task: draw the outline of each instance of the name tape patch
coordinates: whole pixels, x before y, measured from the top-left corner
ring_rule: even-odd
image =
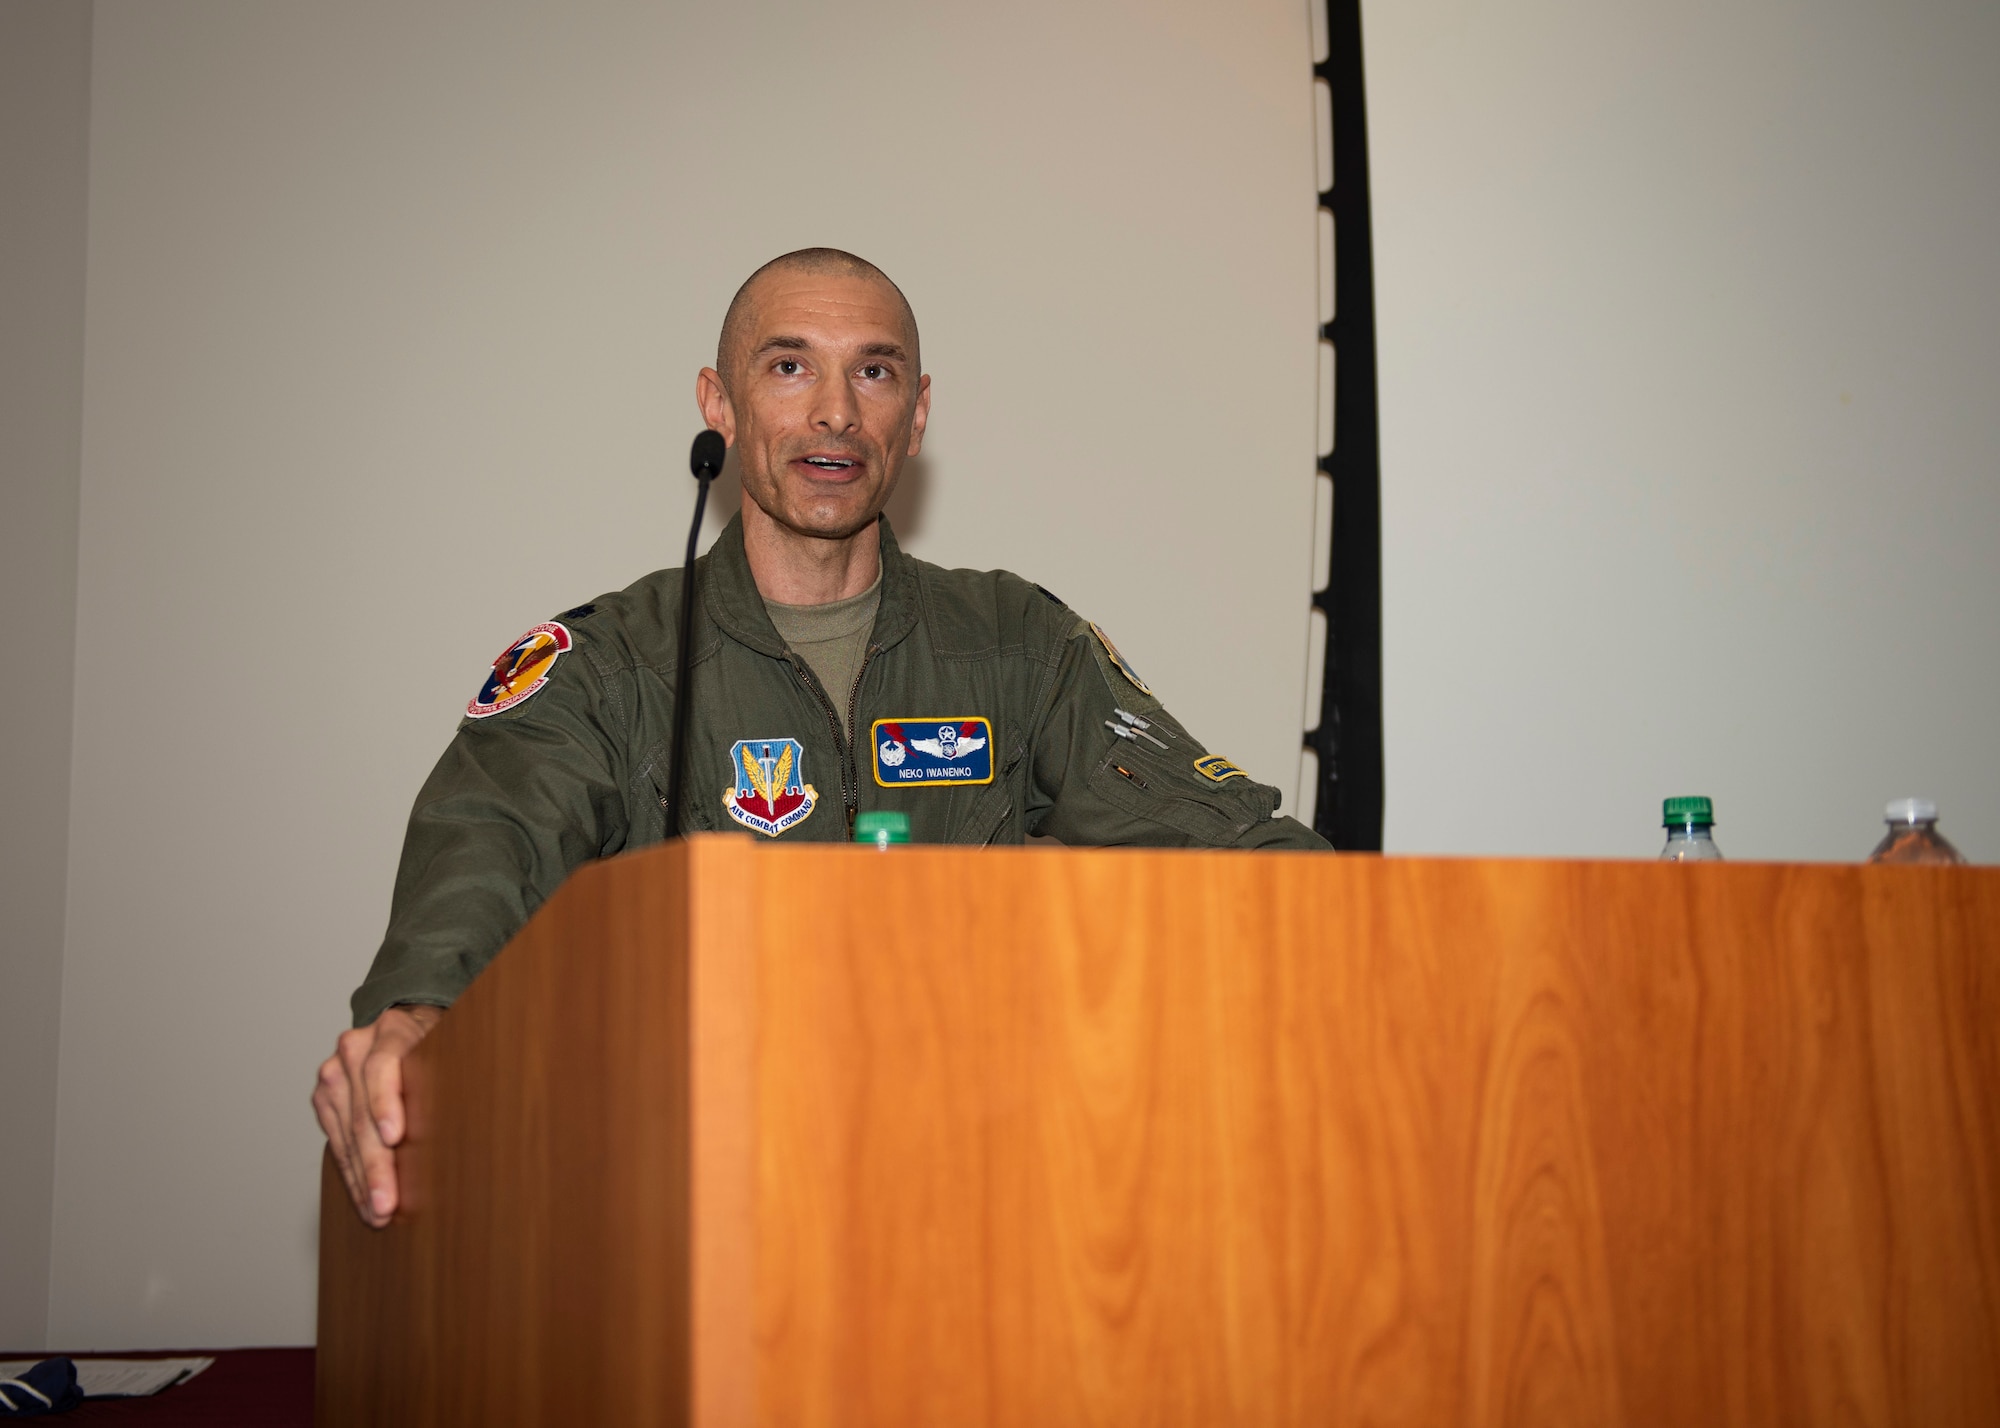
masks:
[[[891,788],[926,787],[992,783],[993,777],[991,721],[981,717],[932,716],[875,720],[871,728],[874,778],[879,786]]]
[[[1241,777],[1248,778],[1247,773],[1223,756],[1211,754],[1194,760],[1193,765],[1196,771],[1206,778],[1219,783],[1231,778]]]

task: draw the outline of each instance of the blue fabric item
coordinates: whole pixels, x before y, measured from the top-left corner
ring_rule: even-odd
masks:
[[[0,1381],[0,1419],[33,1417],[69,1411],[84,1400],[74,1363],[69,1357],[56,1357],[41,1361],[17,1377]]]

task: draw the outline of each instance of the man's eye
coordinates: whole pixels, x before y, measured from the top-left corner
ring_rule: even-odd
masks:
[[[869,364],[862,369],[862,375],[872,380],[881,378],[887,375],[885,368],[879,364]]]
[[[799,363],[793,359],[779,359],[775,365],[775,370],[782,375],[795,375],[799,369]]]

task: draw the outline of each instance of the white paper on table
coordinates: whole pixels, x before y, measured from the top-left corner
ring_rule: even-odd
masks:
[[[74,1358],[80,1388],[86,1397],[149,1396],[198,1374],[214,1362],[212,1356],[153,1359],[112,1359]],[[18,1377],[43,1359],[23,1359],[0,1362],[0,1380]]]

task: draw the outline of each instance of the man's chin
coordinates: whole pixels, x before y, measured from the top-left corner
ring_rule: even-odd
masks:
[[[861,502],[831,502],[822,500],[808,503],[786,502],[777,511],[758,503],[775,522],[795,534],[805,538],[837,541],[849,539],[872,525],[879,515],[881,504]]]
[[[852,513],[841,513],[838,517],[830,516],[819,519],[803,520],[791,525],[794,532],[805,537],[834,541],[850,539],[874,524],[880,512],[871,510],[857,516]]]

